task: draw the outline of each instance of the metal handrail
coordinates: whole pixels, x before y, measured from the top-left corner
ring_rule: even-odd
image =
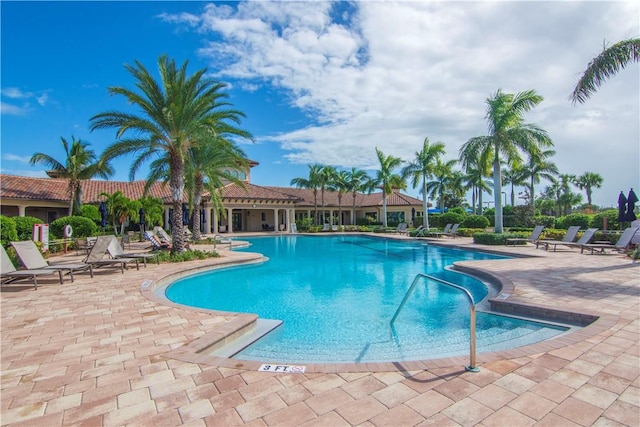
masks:
[[[476,365],[476,312],[475,303],[471,294],[466,288],[443,280],[433,276],[421,273],[418,273],[414,279],[411,285],[397,309],[390,322],[390,327],[393,331],[393,325],[401,310],[404,306],[418,282],[421,278],[435,281],[437,283],[445,285],[453,288],[462,291],[467,298],[470,306],[470,364],[465,369],[472,372],[477,372],[480,370]]]

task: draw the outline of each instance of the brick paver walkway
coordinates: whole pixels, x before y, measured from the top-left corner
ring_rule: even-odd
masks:
[[[503,301],[589,313],[601,317],[594,325],[555,340],[506,352],[479,356],[480,373],[464,372],[465,358],[390,365],[385,364],[312,366],[306,374],[277,374],[256,372],[255,364],[209,358],[197,352],[196,343],[212,342],[254,318],[179,307],[149,297],[147,283],[158,283],[162,277],[237,258],[246,259],[252,255],[224,252],[223,258],[176,264],[149,265],[139,271],[98,270],[94,279],[81,272],[74,282],[57,283],[55,277],[41,279],[37,292],[28,283],[3,286],[1,296],[1,329],[0,426],[118,426],[122,425],[161,426],[305,425],[328,426],[355,425],[394,426],[428,425],[539,426],[640,426],[640,264],[619,255],[580,255],[578,250],[547,252],[529,247],[499,248],[536,258],[467,262],[462,265],[499,278],[505,284]],[[447,244],[472,245],[468,239],[447,239]]]

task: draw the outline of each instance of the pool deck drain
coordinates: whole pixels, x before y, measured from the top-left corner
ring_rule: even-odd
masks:
[[[153,265],[121,273],[98,268],[94,280],[87,274],[77,274],[74,283],[43,279],[36,292],[30,284],[3,285],[1,295],[2,323],[0,405],[0,426],[120,425],[407,425],[428,424],[500,426],[505,425],[614,425],[637,426],[640,413],[640,264],[618,255],[582,255],[573,250],[546,253],[531,246],[498,249],[535,258],[481,261],[474,265],[512,284],[507,302],[586,313],[600,317],[594,326],[529,348],[495,353],[487,360],[479,361],[480,373],[464,372],[465,360],[449,359],[397,365],[395,371],[377,364],[309,366],[304,374],[264,373],[221,357],[219,365],[177,359],[167,356],[203,336],[215,334],[238,319],[235,315],[164,304],[144,296],[139,285],[145,280],[159,281],[163,276],[182,274],[183,269],[224,262],[239,255],[220,250],[224,258],[185,263]],[[445,244],[482,249],[467,239],[440,239]]]

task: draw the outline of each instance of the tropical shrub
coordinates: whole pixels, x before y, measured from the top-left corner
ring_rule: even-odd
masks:
[[[550,228],[554,226],[555,222],[555,217],[553,216],[542,215],[538,215],[534,217],[534,224],[537,225],[542,225],[546,228]]]
[[[461,227],[466,228],[486,229],[489,225],[489,220],[485,216],[477,215],[469,215],[461,222]]]
[[[91,219],[93,221],[98,225],[100,224],[101,220],[101,215],[97,206],[86,204],[81,206],[81,216],[87,218]]]
[[[422,226],[424,223],[424,217],[420,216],[416,216],[412,221],[413,222],[413,226],[416,227]]]
[[[464,221],[465,215],[460,213],[455,212],[451,212],[454,208],[447,212],[441,215],[439,221],[440,222],[439,226],[443,226],[449,223],[455,224],[457,223],[461,223]]]
[[[478,244],[493,245],[504,245],[507,243],[507,239],[512,238],[526,238],[530,236],[526,233],[499,233],[481,232],[473,234],[473,239],[474,243]]]
[[[462,228],[462,227],[458,229],[456,234],[459,236],[464,237],[471,237],[475,235],[477,233],[483,233],[485,232],[485,228]]]
[[[571,226],[579,226],[582,228],[589,228],[591,223],[591,218],[589,215],[577,213],[563,216],[556,219],[555,224],[555,228],[567,230]]]
[[[216,258],[221,256],[215,251],[204,251],[195,249],[197,250],[188,250],[183,252],[177,253],[165,251],[159,253],[159,258],[161,262],[180,262],[191,261],[197,259],[202,260],[208,258]]]
[[[618,210],[614,209],[609,209],[595,214],[592,218],[591,226],[598,228],[602,230],[606,229],[609,230],[616,230],[619,228],[618,217]],[[607,227],[604,226],[604,220],[606,217]]]
[[[11,241],[17,241],[18,239],[16,224],[14,217],[9,217],[0,215],[0,242],[3,246],[7,247]]]
[[[14,222],[15,221],[18,240],[22,241],[25,240],[29,240],[33,238],[33,228],[34,224],[40,224],[44,222],[42,219],[36,217],[28,216],[23,217],[13,217]]]
[[[530,205],[519,205],[517,206],[511,207],[513,217],[513,226],[524,227],[531,227],[535,226],[534,217],[535,219],[535,208]]]
[[[68,217],[62,217],[55,220],[50,224],[50,234],[56,238],[64,238],[64,229],[67,224],[71,225],[73,232],[73,238],[82,237],[87,237],[96,234],[98,227],[91,219],[79,216],[72,216]]]
[[[466,211],[462,207],[458,206],[456,207],[455,207],[448,209],[447,213],[456,213],[462,215],[466,215]]]

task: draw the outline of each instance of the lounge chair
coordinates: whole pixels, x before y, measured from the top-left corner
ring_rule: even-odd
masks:
[[[413,231],[415,231],[415,233],[414,237],[416,238],[420,236],[423,232],[424,231],[426,230],[423,225],[421,225]]]
[[[400,222],[394,231],[396,233],[402,234],[407,232],[406,231],[408,226],[408,223],[404,222]]]
[[[535,243],[539,240],[541,234],[544,229],[544,226],[535,226],[530,237],[526,238],[510,238],[506,239],[506,243],[507,247],[511,242],[514,246],[521,242],[528,243],[526,242]]]
[[[168,243],[162,242],[159,237],[152,232],[147,230],[144,234],[145,239],[151,242],[152,245],[155,250],[160,250],[171,249],[171,245]]]
[[[439,237],[445,234],[449,233],[453,225],[452,223],[448,223],[442,231],[430,230],[423,230],[421,234],[420,233],[420,237]]]
[[[56,270],[49,269],[17,270],[5,250],[4,246],[0,245],[0,276],[1,284],[8,284],[21,279],[31,279],[34,285],[34,289],[37,290],[38,288],[37,278],[41,276],[47,276],[56,273]],[[62,271],[58,270],[59,278],[61,285],[63,282]]]
[[[170,245],[172,244],[172,237],[161,227],[160,226],[156,226],[155,228],[154,226],[154,231],[155,235],[157,235],[161,241]]]
[[[460,225],[460,223],[457,223],[453,225],[448,232],[443,232],[443,236],[444,235],[454,238],[457,237],[457,231]]]
[[[87,257],[83,261],[85,263],[97,268],[104,266],[120,266],[122,274],[131,262],[135,262],[137,268],[139,271],[139,262],[138,258],[128,258],[108,259],[104,258],[108,251],[108,246],[112,240],[116,240],[116,244],[119,244],[115,238],[115,236],[99,236],[96,241]]]
[[[639,228],[637,227],[630,227],[626,228],[615,244],[585,244],[581,245],[581,253],[583,253],[585,249],[590,249],[592,255],[597,251],[603,255],[607,249],[614,250],[618,252],[623,252],[627,250],[631,244],[634,235],[638,232]]]
[[[93,276],[92,266],[84,263],[65,263],[51,264],[43,257],[41,252],[32,240],[26,240],[28,241],[11,242],[12,245],[25,268],[29,270],[43,269],[59,271],[64,274],[67,270],[72,282],[74,281],[73,271],[89,271],[92,278]]]
[[[562,240],[539,240],[535,241],[537,249],[540,245],[545,245],[545,250],[548,250],[552,244],[555,252],[557,244],[567,243],[571,243],[574,241],[577,234],[580,229],[580,226],[570,226],[567,230]]]
[[[549,246],[554,245],[554,251],[556,251],[556,246],[559,245],[566,246],[572,248],[583,247],[581,246],[590,242],[598,228],[588,228],[583,234],[579,240],[575,242],[549,241],[549,245],[547,247],[547,251]]]
[[[120,244],[115,237],[110,242],[107,248],[108,254],[114,259],[120,259],[133,258],[142,259],[146,269],[147,259],[155,258],[158,265],[160,264],[159,257],[159,253],[129,253],[125,252]]]

